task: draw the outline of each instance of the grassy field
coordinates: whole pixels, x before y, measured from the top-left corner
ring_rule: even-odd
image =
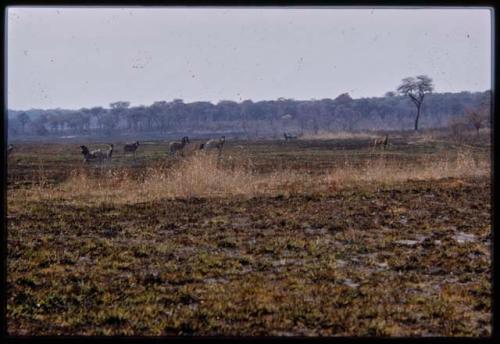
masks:
[[[395,336],[487,336],[491,334],[491,280],[490,147],[487,133],[464,144],[434,135],[393,135],[386,150],[372,148],[370,136],[311,138],[292,141],[228,141],[221,157],[195,152],[195,142],[186,148],[185,157],[167,157],[167,142],[141,142],[136,157],[124,154],[118,141],[112,162],[84,165],[77,143],[18,143],[8,162],[8,245],[7,326],[10,335],[154,335]]]

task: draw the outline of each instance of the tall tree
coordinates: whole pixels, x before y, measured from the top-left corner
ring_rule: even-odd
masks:
[[[124,101],[118,101],[110,104],[110,111],[105,114],[101,119],[101,123],[102,123],[107,134],[111,134],[119,125],[121,117],[123,116],[129,107],[130,102]]]
[[[467,109],[465,110],[467,119],[469,123],[473,125],[476,130],[476,134],[479,135],[479,131],[483,126],[483,124],[486,120],[486,116],[478,110],[476,109]]]
[[[103,129],[102,122],[101,118],[106,111],[103,107],[93,107],[88,111],[90,111],[91,117],[93,117],[97,126],[99,129]]]
[[[335,103],[344,105],[349,103],[353,100],[349,93],[342,93],[334,99]]]
[[[22,128],[22,132],[24,133],[26,124],[30,121],[30,117],[25,113],[27,112],[22,112],[18,114],[17,117],[18,122],[21,124]]]
[[[481,98],[482,98],[479,105],[479,110],[482,115],[483,115],[486,127],[491,125],[491,102],[492,94],[491,90],[488,91],[484,92]]]
[[[30,124],[34,133],[41,136],[48,134],[48,131],[45,125],[46,124],[48,119],[47,115],[43,114],[37,118],[33,121]]]
[[[60,119],[60,116],[55,114],[52,114],[48,116],[48,124],[50,128],[51,128],[53,133],[57,133],[59,130],[59,128],[62,123]]]
[[[402,83],[397,89],[398,93],[402,95],[408,96],[417,108],[417,114],[415,119],[415,123],[414,130],[417,131],[418,129],[418,123],[424,98],[427,93],[431,93],[434,88],[431,78],[425,75],[420,75],[415,78],[413,77],[409,77],[402,79]]]

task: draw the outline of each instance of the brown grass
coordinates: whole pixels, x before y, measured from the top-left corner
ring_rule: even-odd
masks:
[[[470,150],[463,149],[439,158],[431,156],[420,158],[412,165],[397,160],[389,159],[383,154],[356,165],[347,156],[342,165],[320,175],[312,176],[304,172],[285,170],[279,170],[269,173],[258,173],[254,171],[250,160],[237,162],[218,159],[215,154],[196,154],[179,160],[172,166],[159,164],[146,168],[141,175],[134,175],[128,168],[89,170],[84,167],[73,170],[69,178],[61,184],[54,186],[47,185],[43,170],[38,170],[31,188],[11,191],[17,193],[23,193],[22,197],[39,198],[61,198],[73,201],[132,203],[148,201],[165,198],[214,197],[229,196],[286,195],[313,192],[330,192],[354,185],[380,183],[384,184],[412,180],[432,180],[450,177],[471,177],[488,175],[490,171],[490,162],[486,159],[478,160]]]
[[[382,137],[383,135],[371,132],[326,132],[320,131],[316,134],[311,134],[313,133],[305,134],[299,138],[301,139],[312,140],[323,140],[346,139],[373,139]]]
[[[332,170],[326,177],[327,182],[332,182],[340,185],[344,185],[363,182],[378,182],[385,183],[402,182],[410,180],[433,180],[450,177],[474,177],[488,175],[490,172],[490,161],[485,159],[481,160],[476,159],[471,151],[467,149],[457,150],[456,154],[449,154],[438,159],[430,157],[425,157],[418,160],[415,165],[409,165],[399,161],[389,161],[383,156],[365,162],[364,166],[358,167],[351,166],[348,159],[345,162],[345,166]]]
[[[216,154],[195,153],[187,158],[162,157],[158,145],[135,159],[127,156],[104,165],[83,165],[77,153],[54,157],[50,152],[60,147],[43,147],[45,155],[40,156],[35,145],[26,148],[19,161],[9,166],[8,215],[8,275],[7,315],[10,335],[275,335],[314,336],[487,336],[491,334],[491,233],[489,160],[486,146],[465,147],[442,143],[409,146],[401,139],[385,150],[373,150],[354,142],[307,145],[303,142],[284,144],[261,142],[236,155],[230,144],[219,159]],[[456,237],[469,234],[475,240],[460,242]]]

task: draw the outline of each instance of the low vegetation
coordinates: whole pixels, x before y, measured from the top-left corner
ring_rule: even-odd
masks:
[[[105,164],[83,165],[77,144],[19,144],[8,160],[8,254],[7,317],[9,334],[18,335],[232,335],[321,336],[486,336],[491,334],[491,260],[490,149],[486,135],[466,143],[429,135],[391,135],[385,150],[373,149],[371,137],[278,141],[226,141],[222,155],[197,150],[198,141],[186,146],[185,156],[169,156],[167,143],[142,141],[136,157],[117,153]]]

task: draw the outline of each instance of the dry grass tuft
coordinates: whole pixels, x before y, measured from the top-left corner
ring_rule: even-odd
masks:
[[[179,160],[172,166],[160,164],[146,168],[140,176],[135,175],[127,168],[116,169],[94,170],[83,168],[74,169],[67,180],[57,186],[50,187],[45,184],[35,183],[30,190],[23,190],[28,195],[38,198],[61,198],[94,200],[99,201],[123,203],[148,201],[163,198],[215,197],[222,196],[275,194],[285,189],[290,190],[298,190],[306,181],[307,175],[292,171],[280,171],[267,174],[259,174],[253,171],[251,161],[238,165],[230,164],[218,158],[216,154],[205,154],[201,153]]]
[[[144,188],[153,192],[153,197],[162,195],[178,197],[187,197],[215,195],[241,194],[252,193],[255,188],[255,179],[252,173],[242,168],[228,168],[222,167],[221,161],[213,154],[197,154],[179,161],[170,169],[153,167],[149,169],[149,173],[146,174],[143,184]]]
[[[325,173],[313,176],[303,172],[288,170],[279,170],[269,173],[258,173],[253,170],[251,161],[237,164],[232,161],[219,159],[216,154],[198,154],[176,161],[173,166],[159,164],[148,167],[139,175],[134,175],[128,168],[108,169],[87,169],[83,167],[73,170],[67,180],[56,186],[47,186],[42,170],[32,188],[17,192],[24,192],[26,197],[47,198],[61,198],[73,201],[82,200],[99,202],[134,203],[166,198],[215,197],[235,196],[284,195],[318,192],[331,192],[358,184],[403,182],[410,180],[428,180],[450,177],[468,177],[489,175],[490,171],[490,163],[486,160],[478,160],[470,150],[462,149],[457,152],[438,158],[431,156],[421,158],[414,164],[409,165],[382,155],[355,165],[347,156],[343,165]]]
[[[411,180],[433,180],[450,177],[473,177],[490,175],[490,162],[487,160],[477,160],[470,149],[462,149],[457,151],[455,156],[450,154],[437,159],[430,156],[419,159],[415,165],[409,165],[399,161],[389,160],[383,155],[374,159],[366,161],[361,167],[356,167],[350,164],[349,160],[346,160],[344,166],[333,170],[326,177],[326,182],[341,185],[345,185],[363,182],[379,182],[384,183],[399,182]]]
[[[370,132],[326,132],[320,131],[316,134],[305,134],[300,137],[301,139],[312,140],[323,140],[344,139],[373,139],[381,137],[382,135],[376,133]]]

